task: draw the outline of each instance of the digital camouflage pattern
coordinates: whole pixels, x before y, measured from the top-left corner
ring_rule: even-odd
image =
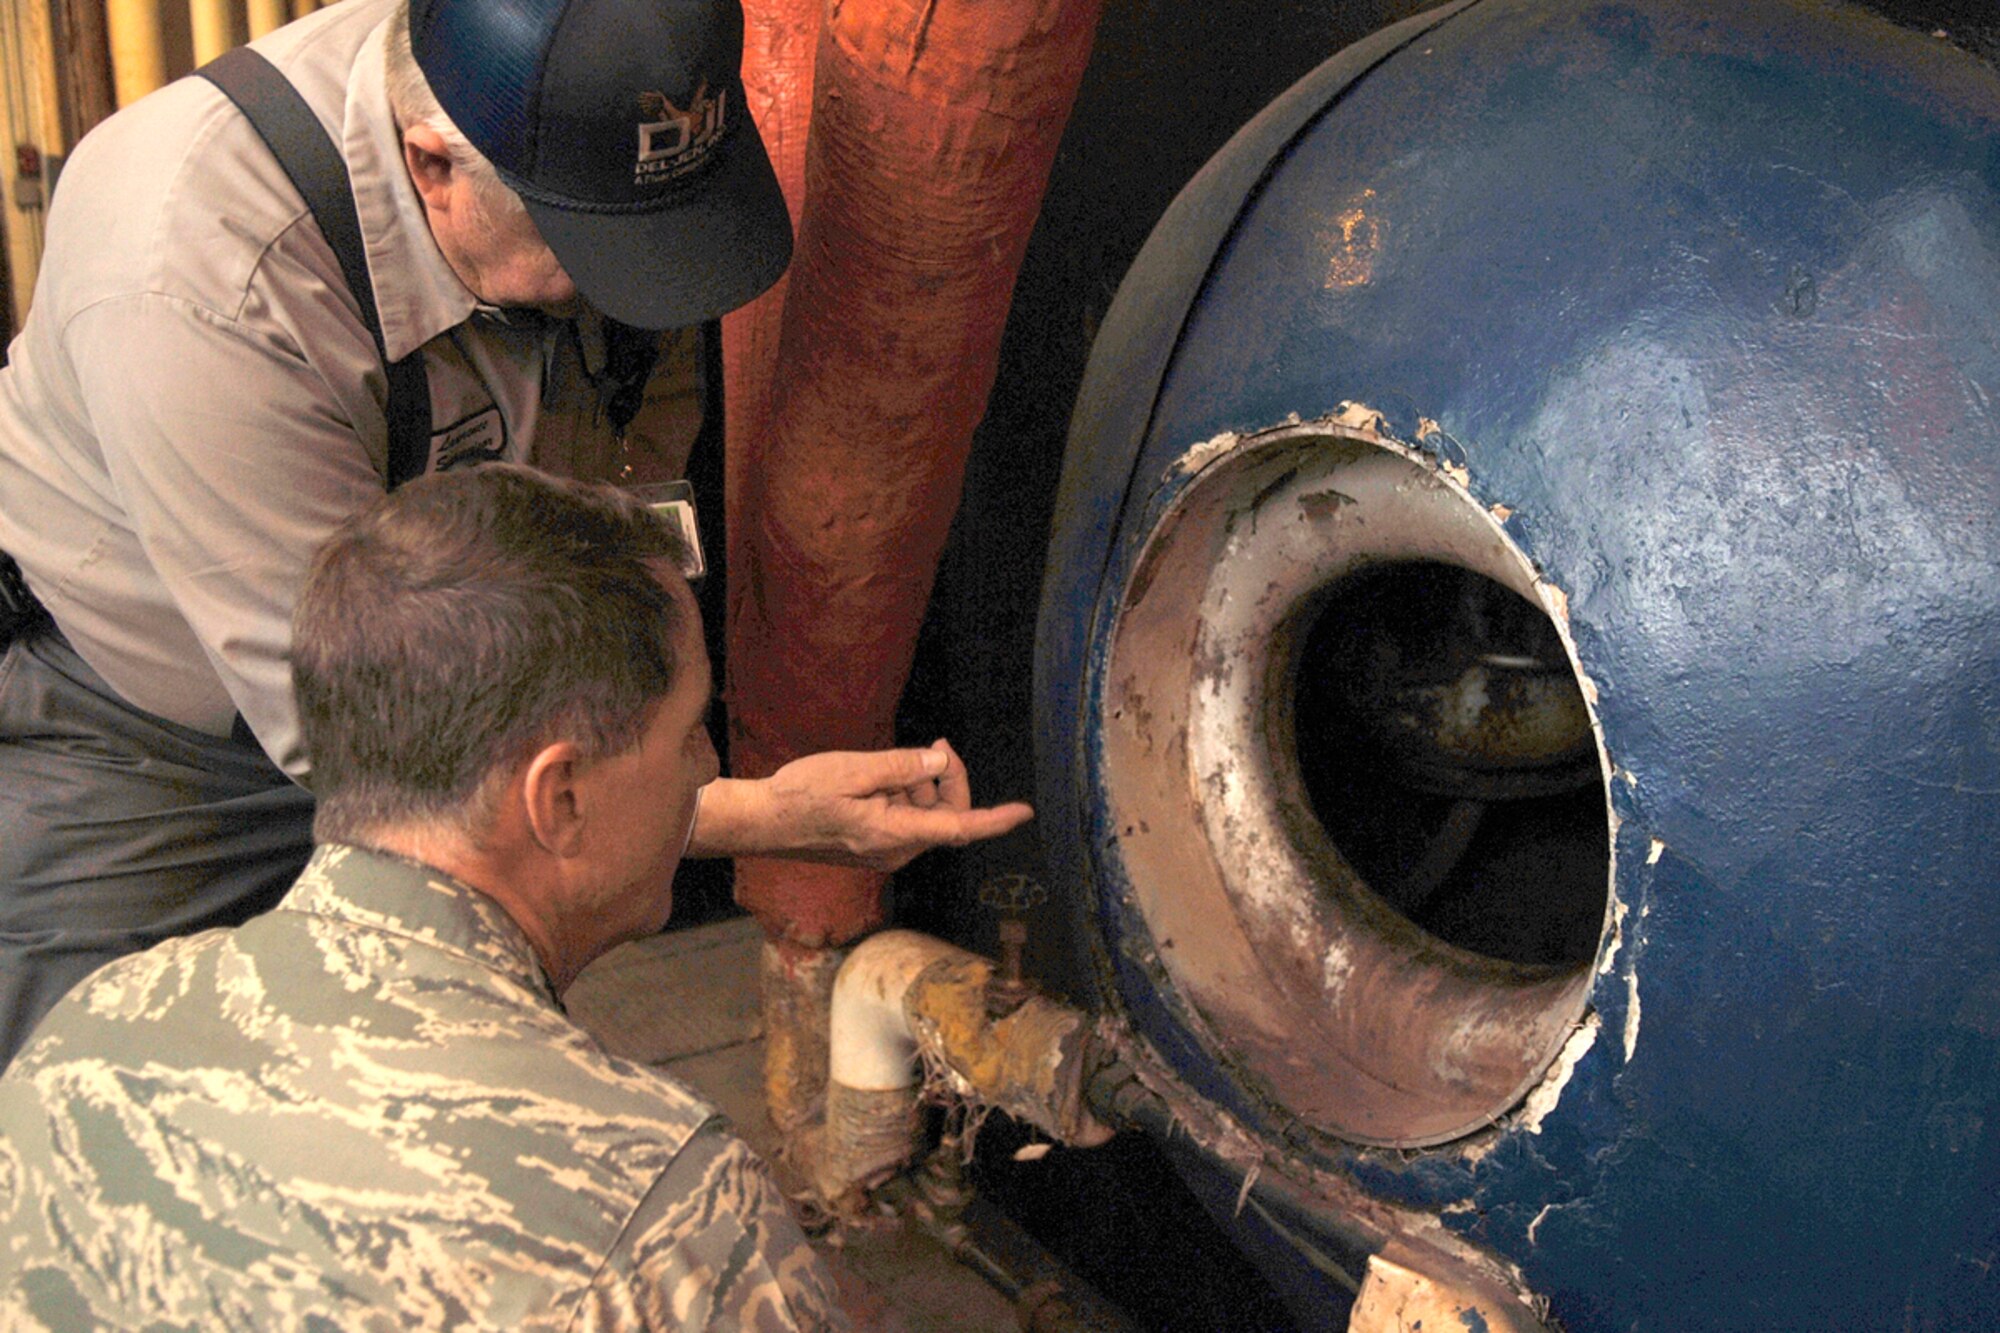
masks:
[[[352,848],[322,847],[278,910],[238,927],[170,941],[101,969],[56,1007],[0,1083],[0,1327],[665,1329],[814,1329],[837,1326],[830,1283],[764,1168],[707,1105],[664,1075],[607,1054],[563,1013],[524,934],[491,899],[417,864]]]

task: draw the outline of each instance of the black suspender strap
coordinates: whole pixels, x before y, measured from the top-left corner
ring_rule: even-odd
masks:
[[[349,176],[331,137],[293,85],[264,56],[239,45],[195,71],[216,85],[241,109],[297,189],[334,252],[386,370],[388,387],[389,490],[423,473],[428,461],[431,418],[427,379],[421,347],[400,361],[390,362],[368,269]]]

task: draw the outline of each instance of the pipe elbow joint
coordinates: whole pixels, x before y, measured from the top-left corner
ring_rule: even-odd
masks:
[[[940,1086],[953,1097],[996,1107],[1072,1146],[1097,1146],[1113,1133],[1090,1113],[1084,1098],[1085,1079],[1095,1059],[1095,1028],[1088,1014],[1038,995],[1000,1017],[989,1016],[986,999],[992,963],[946,942],[909,930],[887,930],[856,944],[835,980],[832,997],[826,1122],[812,1171],[817,1188],[831,1203],[865,1190],[907,1164],[916,1150],[921,1093],[926,1085]]]

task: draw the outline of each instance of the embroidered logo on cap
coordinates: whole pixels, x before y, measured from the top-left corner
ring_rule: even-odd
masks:
[[[726,90],[711,97],[704,79],[683,111],[661,92],[640,92],[638,101],[641,116],[649,117],[638,125],[638,152],[634,178],[635,184],[656,183],[679,176],[699,165],[708,155],[720,137],[725,121]]]

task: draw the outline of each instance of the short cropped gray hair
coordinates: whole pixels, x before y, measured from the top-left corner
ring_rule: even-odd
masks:
[[[477,840],[491,820],[493,800],[517,765],[547,744],[568,740],[586,762],[630,750],[686,665],[676,659],[688,617],[669,589],[686,549],[678,531],[624,491],[551,477],[521,465],[495,464],[420,477],[375,502],[338,529],[315,556],[294,614],[291,669],[318,805],[314,832],[318,840],[368,844],[371,834],[416,827],[453,831]]]
[[[473,185],[475,198],[493,219],[525,211],[518,195],[506,185],[491,162],[473,146],[439,104],[413,53],[410,34],[408,2],[396,6],[388,34],[385,81],[388,100],[399,129],[428,124],[443,138],[454,169],[464,173]]]

